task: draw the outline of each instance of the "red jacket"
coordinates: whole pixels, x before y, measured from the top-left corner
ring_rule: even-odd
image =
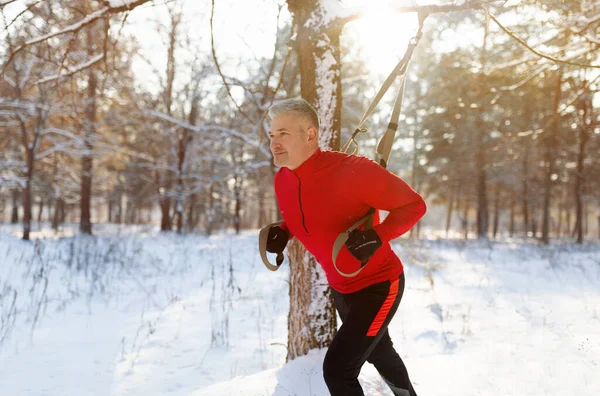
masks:
[[[426,206],[421,196],[400,178],[370,159],[332,151],[318,150],[294,171],[284,167],[275,174],[274,184],[277,199],[284,222],[283,228],[289,230],[319,262],[324,270],[331,287],[342,293],[350,293],[379,282],[396,279],[403,271],[403,265],[388,243],[406,232],[426,213]],[[378,211],[375,216],[373,228],[384,244],[374,254],[364,268],[357,276],[350,278],[343,277],[335,270],[332,260],[333,244],[337,237],[368,212],[371,207],[390,212],[380,224]],[[338,268],[344,272],[354,272],[361,264],[343,247],[337,258]]]

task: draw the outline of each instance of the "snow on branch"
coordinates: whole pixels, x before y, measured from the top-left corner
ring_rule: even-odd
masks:
[[[591,36],[590,34],[586,34],[584,37],[586,40],[594,44],[599,45],[600,45],[600,39],[596,37]]]
[[[17,0],[0,0],[0,8],[12,3],[16,1]]]
[[[594,24],[600,21],[600,13],[596,15],[589,18],[584,18],[581,22],[580,20],[581,24],[576,28],[579,30],[575,31],[579,34],[583,33],[586,30]]]
[[[18,53],[27,47],[43,42],[55,37],[71,33],[76,33],[88,25],[91,24],[100,19],[115,14],[130,10],[131,10],[151,0],[111,0],[107,2],[103,2],[106,6],[98,10],[87,15],[79,21],[54,32],[44,35],[36,37],[27,41],[13,50],[5,63],[2,71],[4,71],[4,67],[10,63]],[[0,0],[5,2],[8,0]]]
[[[68,77],[93,65],[104,59],[105,54],[102,53],[84,62],[72,67],[69,67],[65,73],[61,73],[43,78],[37,81],[36,80],[36,84],[42,84],[56,80],[62,78]]]
[[[253,147],[257,148],[268,158],[270,157],[270,153],[259,141],[248,136],[234,129],[229,128],[216,125],[203,124],[199,125],[193,125],[158,111],[147,111],[146,113],[151,116],[156,117],[176,125],[182,128],[190,130],[196,133],[201,133],[205,136],[209,136],[210,132],[218,131],[227,135],[237,137]]]
[[[35,154],[35,160],[40,160],[54,153],[58,152],[67,153],[71,153],[71,148],[74,147],[79,147],[75,142],[71,141],[69,141],[59,144],[58,144],[48,149],[43,152]]]
[[[8,188],[16,187],[25,188],[26,184],[26,178],[11,175],[9,176],[4,176],[0,175],[0,186]]]

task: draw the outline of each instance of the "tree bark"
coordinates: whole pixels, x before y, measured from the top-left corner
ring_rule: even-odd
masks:
[[[331,27],[322,19],[326,12],[322,3],[317,0],[294,1],[288,0],[288,8],[292,14],[297,31],[297,51],[300,70],[301,95],[318,110],[320,121],[319,142],[322,149],[338,150],[340,145],[341,117],[341,83],[340,40],[341,26]],[[290,263],[290,312],[288,316],[288,360],[307,354],[310,349],[329,346],[337,328],[335,311],[331,290],[327,285],[325,274],[320,266],[295,238],[289,245],[288,256]]]

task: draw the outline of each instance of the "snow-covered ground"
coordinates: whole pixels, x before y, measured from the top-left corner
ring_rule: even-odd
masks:
[[[0,395],[80,396],[85,395],[236,395],[247,396],[328,395],[322,376],[323,349],[285,364],[288,303],[287,266],[274,273],[263,268],[256,246],[257,230],[238,236],[223,233],[212,237],[164,235],[149,227],[95,225],[95,237],[73,236],[77,226],[69,227],[58,238],[45,229],[32,235],[38,239],[25,243],[18,238],[19,228],[0,224]],[[406,288],[400,308],[389,330],[420,395],[449,396],[504,395],[598,395],[600,389],[600,244],[577,246],[561,242],[546,248],[514,239],[495,242],[429,240],[420,242],[401,239],[393,244],[406,266]],[[372,366],[366,364],[360,376],[366,395],[391,395]]]

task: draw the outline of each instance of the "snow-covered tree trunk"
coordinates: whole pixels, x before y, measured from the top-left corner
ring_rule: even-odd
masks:
[[[341,69],[339,44],[341,29],[332,25],[322,0],[308,0],[298,1],[288,0],[288,8],[292,13],[297,29],[297,51],[300,68],[301,88],[301,96],[316,107],[320,119],[319,142],[322,149],[339,149],[341,122]],[[308,253],[298,241],[294,240],[289,246],[290,274],[290,310],[288,318],[288,360],[307,354],[310,349],[326,347],[330,344],[337,327],[332,295],[324,273],[314,257]]]

